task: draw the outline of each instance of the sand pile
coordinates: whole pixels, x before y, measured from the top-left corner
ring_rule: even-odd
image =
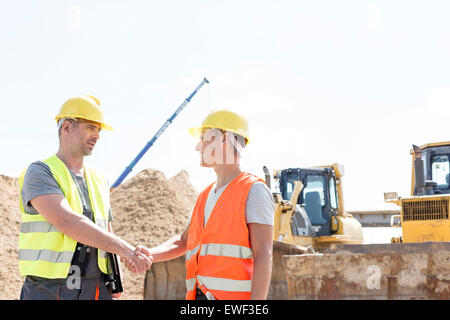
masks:
[[[0,251],[0,300],[11,299],[18,299],[23,281],[19,273],[18,266],[18,243],[21,217],[18,205],[19,203],[19,192],[18,179],[0,175]]]
[[[125,182],[112,192],[111,201],[114,219],[113,224],[114,233],[133,245],[141,244],[147,247],[157,246],[173,236],[182,232],[185,227],[196,201],[197,192],[189,182],[188,172],[184,171],[167,180],[162,172],[155,170],[149,169],[141,172],[131,179]],[[143,295],[145,274],[132,274],[123,267],[124,289],[123,299],[142,299]]]
[[[170,179],[166,179],[163,173],[152,168],[141,172],[118,187],[111,193],[111,204],[114,218],[113,225],[113,232],[133,245],[141,244],[150,247],[158,245],[175,235],[182,232],[192,211],[198,193],[190,183],[188,173],[184,170]],[[0,175],[0,299],[18,299],[23,281],[18,270],[18,236],[20,228],[19,194],[18,179],[8,177]],[[124,293],[121,299],[143,299],[145,273],[137,274],[131,274],[123,265],[123,277]]]

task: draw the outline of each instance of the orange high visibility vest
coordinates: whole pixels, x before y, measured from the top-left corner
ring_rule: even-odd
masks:
[[[254,263],[251,249],[249,232],[245,215],[246,202],[251,186],[257,181],[264,181],[248,173],[243,172],[229,183],[219,198],[204,228],[204,210],[208,196],[214,184],[212,184],[202,191],[197,200],[191,219],[187,243],[186,262],[186,283],[187,289],[186,300],[194,300],[196,295],[197,286],[207,295],[212,294],[216,300],[241,300],[250,299]]]

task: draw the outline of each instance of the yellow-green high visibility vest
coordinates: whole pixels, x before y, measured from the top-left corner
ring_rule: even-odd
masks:
[[[25,171],[19,176],[20,196],[20,210],[22,214],[22,219],[19,240],[19,269],[22,276],[30,275],[53,279],[67,277],[75,250],[77,241],[60,232],[40,214],[27,214],[23,207],[21,193]],[[105,178],[84,165],[84,172],[95,222],[100,227],[107,230],[110,205],[110,194],[109,187]],[[78,213],[83,215],[83,206],[75,183],[67,167],[57,156],[54,155],[43,161],[49,168],[62,190],[72,209]],[[100,271],[107,274],[107,256],[105,251],[98,249],[98,264]]]

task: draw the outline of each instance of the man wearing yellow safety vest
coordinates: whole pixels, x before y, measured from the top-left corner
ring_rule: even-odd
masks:
[[[32,163],[19,177],[20,193],[20,207],[22,218],[19,240],[19,267],[21,275],[26,277],[21,292],[21,299],[118,299],[120,294],[112,294],[106,283],[105,277],[108,272],[107,252],[118,254],[133,272],[139,272],[149,269],[152,263],[152,258],[113,234],[111,226],[112,216],[110,206],[109,186],[107,180],[97,171],[84,164],[84,157],[92,153],[102,129],[113,130],[105,123],[99,100],[92,96],[87,95],[71,98],[65,102],[56,117],[59,139],[59,148],[57,153],[44,160]]]
[[[271,279],[272,257],[273,214],[274,208],[273,198],[269,189],[261,179],[240,169],[239,159],[242,151],[249,141],[247,120],[236,113],[226,110],[218,110],[210,113],[205,119],[200,127],[190,129],[190,134],[201,139],[195,148],[201,154],[201,166],[214,169],[218,180],[206,188],[199,195],[188,226],[182,234],[174,237],[157,247],[149,249],[143,248],[138,249],[153,256],[155,262],[170,260],[186,253],[186,284],[187,290],[186,299],[207,300],[225,300],[266,299]]]

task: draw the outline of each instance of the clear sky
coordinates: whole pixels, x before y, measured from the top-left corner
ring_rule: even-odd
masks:
[[[187,132],[187,128],[199,124],[211,109],[225,107],[240,111],[249,119],[252,140],[243,155],[243,168],[263,177],[262,167],[266,165],[271,169],[328,164],[338,162],[345,166],[344,186],[346,210],[397,209],[383,202],[383,191],[397,191],[405,196],[409,193],[411,174],[411,145],[449,140],[450,98],[450,1],[286,1],[186,0],[182,1],[46,0],[0,0],[0,174],[17,177],[30,162],[43,159],[57,151],[58,140],[54,118],[62,104],[70,97],[87,93],[99,98],[113,132],[103,132],[94,152],[86,161],[104,171],[112,183],[205,76],[210,80],[140,161],[128,178],[147,168],[156,168],[170,178],[184,168],[189,172],[191,182],[199,191],[215,178],[213,171],[199,167],[199,156],[194,149],[196,142]]]

